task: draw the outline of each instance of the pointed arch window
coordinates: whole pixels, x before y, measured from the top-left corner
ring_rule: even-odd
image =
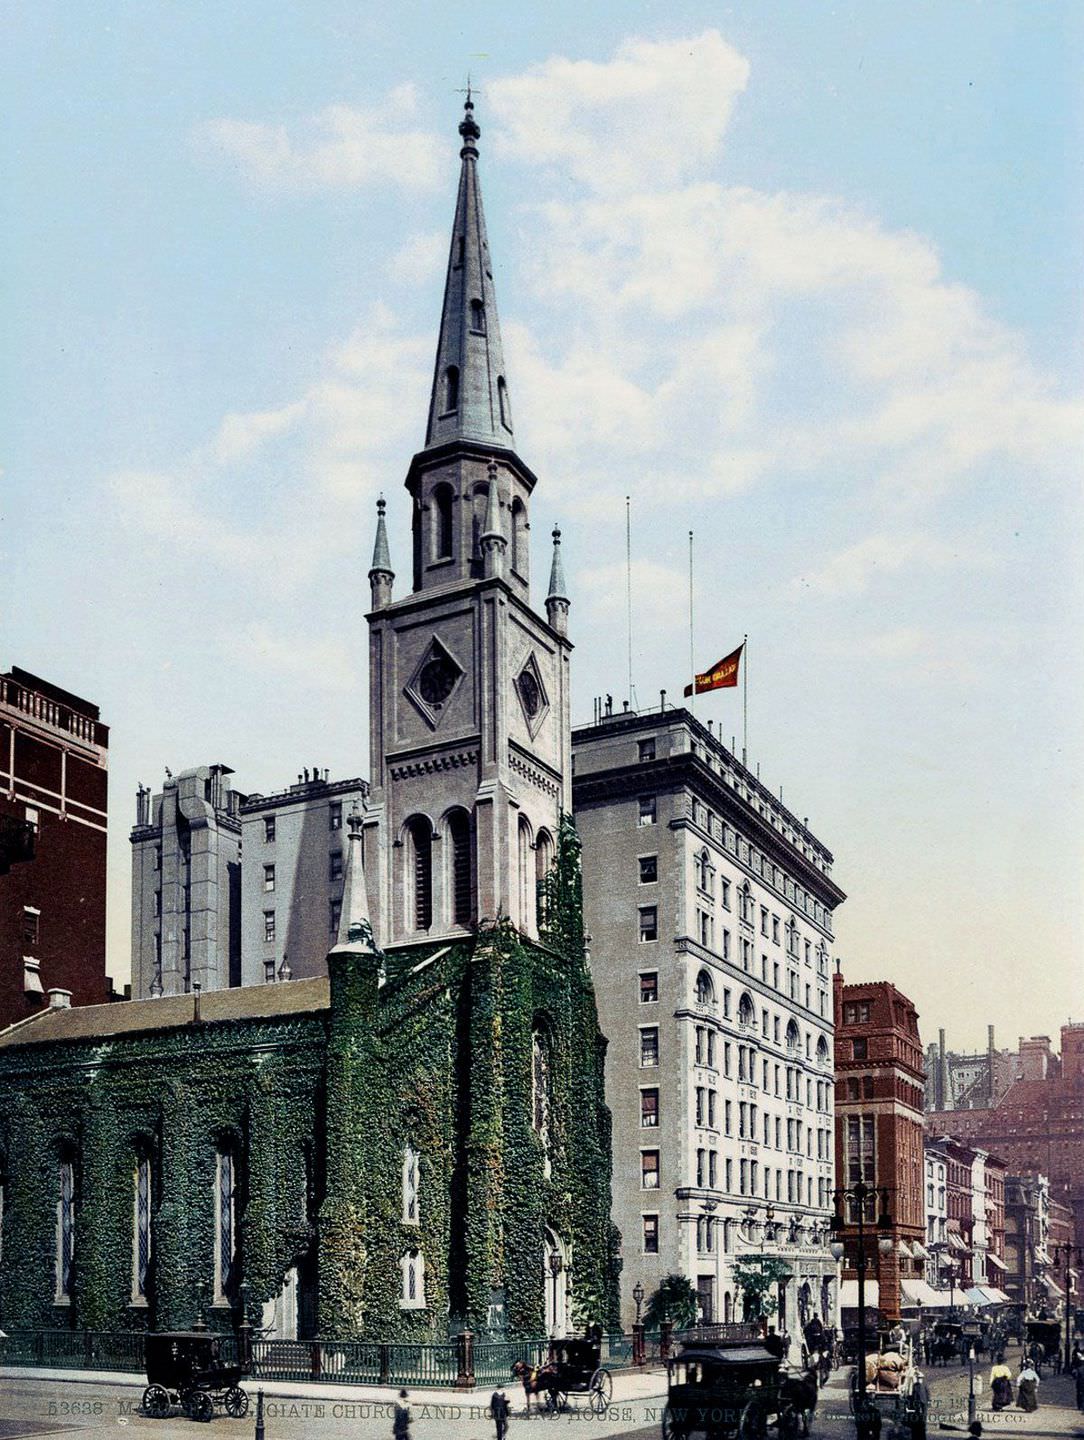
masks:
[[[510,404],[506,382],[503,376],[499,376],[497,383],[500,418],[502,425],[510,431],[512,427]]]
[[[446,368],[444,378],[444,412],[453,412],[457,410],[459,405],[459,386],[460,374],[458,366],[452,365]]]
[[[527,931],[531,924],[531,895],[532,887],[530,881],[533,871],[531,854],[532,844],[529,822],[521,814],[518,824],[518,866],[519,888],[519,921],[521,930]]]
[[[134,1305],[147,1305],[148,1287],[152,1247],[152,1162],[149,1152],[144,1149],[137,1153],[133,1177],[133,1231],[132,1286],[131,1298]]]
[[[511,513],[511,568],[523,577],[527,576],[528,556],[527,540],[528,528],[526,507],[518,497],[512,502]]]
[[[448,838],[450,842],[450,869],[451,923],[461,926],[469,926],[473,918],[473,889],[472,840],[470,817],[463,811],[455,811],[448,819]]]
[[[404,1253],[400,1260],[401,1276],[401,1285],[400,1308],[411,1309],[425,1308],[425,1288],[424,1260],[420,1250],[414,1249]]]
[[[215,1183],[214,1304],[228,1304],[232,1293],[237,1253],[237,1183],[238,1173],[237,1154],[233,1143],[226,1141],[218,1145],[216,1152]]]
[[[68,1150],[60,1154],[57,1173],[56,1239],[55,1288],[55,1303],[61,1305],[71,1304],[73,1289],[76,1208],[74,1155]]]
[[[404,1150],[402,1172],[402,1220],[403,1224],[416,1225],[420,1223],[419,1212],[419,1155],[408,1145]]]
[[[542,1149],[544,1178],[548,1178],[551,1172],[550,1152],[551,1148],[553,1107],[552,1044],[549,1029],[542,1020],[536,1020],[532,1032],[532,1127],[539,1138]]]
[[[432,924],[432,831],[428,820],[423,817],[416,817],[408,823],[408,850],[410,905],[409,917],[415,930],[428,930]]]
[[[472,331],[484,335],[486,332],[486,319],[485,308],[482,300],[477,298],[470,301],[470,327]]]
[[[434,555],[436,559],[452,558],[453,552],[453,494],[451,486],[442,483],[434,490],[433,499],[435,513],[434,536]]]

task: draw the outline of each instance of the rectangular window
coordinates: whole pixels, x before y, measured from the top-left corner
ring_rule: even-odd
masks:
[[[703,1188],[706,1182],[706,1151],[702,1148],[698,1148],[696,1152],[696,1186]]]
[[[728,1193],[733,1193],[733,1164],[732,1159],[727,1158],[725,1162],[725,1188]]]
[[[771,920],[772,934],[772,939],[774,943],[779,944],[779,934],[780,920],[778,915],[773,915]]]
[[[732,1101],[729,1099],[724,1099],[724,1128],[727,1135],[732,1134]]]
[[[35,907],[23,906],[21,931],[23,944],[30,946],[35,946],[39,943],[40,913]]]
[[[341,900],[333,900],[329,902],[329,940],[334,943],[337,939],[340,925],[342,904]]]
[[[266,959],[264,962],[264,979],[265,983],[275,983],[275,964],[274,959]]]
[[[639,797],[638,806],[638,823],[641,827],[655,825],[657,816],[656,799],[654,795]]]
[[[642,1219],[643,1227],[643,1254],[658,1254],[659,1248],[659,1217],[655,1215],[644,1215]]]
[[[343,870],[343,854],[341,850],[334,850],[329,853],[328,875],[329,881],[336,881],[342,878]]]
[[[866,1060],[868,1057],[868,1046],[866,1037],[859,1037],[852,1040],[852,1058],[855,1060]]]
[[[730,1042],[724,1042],[724,1076],[730,1077],[732,1070],[732,1047]]]
[[[156,872],[161,871],[162,865],[162,851],[161,846],[156,846],[154,850],[154,860],[153,867]]]
[[[760,909],[760,931],[763,936],[767,937],[768,933],[768,912],[767,908],[762,906]]]
[[[26,805],[25,810],[25,821],[35,835],[38,833],[40,817],[38,808],[30,805]]]
[[[642,1188],[647,1189],[659,1189],[659,1152],[655,1150],[641,1151],[641,1166]]]
[[[342,827],[342,801],[332,801],[329,805],[329,830],[334,831],[339,831]]]
[[[697,912],[699,935],[699,942],[703,948],[711,948],[713,943],[713,928],[711,916],[702,910]]]
[[[695,1123],[697,1127],[703,1127],[704,1123],[705,1113],[704,1104],[705,1092],[703,1087],[696,1087],[695,1092]]]
[[[715,1067],[715,1049],[716,1039],[714,1031],[709,1030],[706,1037],[707,1041],[707,1047],[706,1062],[708,1067],[714,1069]]]
[[[725,960],[729,960],[731,953],[731,938],[730,931],[724,928],[722,932],[722,955]]]
[[[731,908],[730,901],[730,881],[722,877],[720,882],[721,888],[721,899],[723,907],[728,910]]]
[[[266,943],[274,941],[276,932],[275,923],[275,911],[264,911],[264,938]]]
[[[659,1092],[657,1088],[641,1090],[641,1128],[654,1128],[658,1126],[659,1120]]]
[[[275,890],[275,864],[265,864],[263,868],[264,874],[264,892],[272,892]]]
[[[639,907],[639,939],[641,943],[658,941],[657,910],[655,906]]]
[[[70,1304],[72,1293],[75,1228],[75,1186],[74,1163],[63,1159],[58,1166],[58,1192],[56,1222],[55,1304]]]
[[[703,1064],[705,1059],[705,1045],[706,1033],[703,1027],[697,1026],[695,1030],[695,1063],[699,1065]]]
[[[748,1161],[742,1157],[739,1163],[739,1193],[743,1195],[748,1194]]]
[[[657,855],[639,856],[639,884],[657,883],[658,875],[658,868]]]
[[[657,1027],[645,1027],[640,1030],[640,1066],[646,1068],[652,1068],[657,1067],[659,1054],[659,1033]]]
[[[266,843],[274,842],[276,838],[276,818],[274,815],[264,816],[264,837]]]
[[[654,1003],[658,1001],[658,976],[656,971],[640,973],[640,1003]]]
[[[143,1156],[137,1160],[134,1174],[133,1251],[132,1298],[133,1304],[147,1304],[147,1287],[151,1253],[151,1163],[149,1157]]]
[[[639,741],[638,749],[639,759],[642,762],[654,760],[656,757],[656,743],[654,737]]]
[[[708,1156],[709,1167],[708,1172],[708,1180],[709,1188],[713,1189],[717,1188],[717,1181],[718,1177],[717,1172],[718,1156],[716,1150],[710,1150]]]

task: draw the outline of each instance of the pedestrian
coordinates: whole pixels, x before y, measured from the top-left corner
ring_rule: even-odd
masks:
[[[930,1399],[930,1392],[922,1372],[916,1371],[910,1394],[911,1415],[910,1420],[910,1430],[911,1440],[927,1440],[927,1428]]]
[[[399,1393],[399,1397],[395,1404],[393,1420],[393,1440],[411,1440],[412,1413],[409,1407],[407,1390],[403,1389]]]
[[[510,1411],[510,1403],[505,1393],[503,1386],[499,1386],[491,1396],[490,1407],[490,1412],[495,1424],[496,1440],[505,1440],[508,1430]]]
[[[1013,1398],[1011,1370],[1002,1357],[991,1367],[990,1382],[992,1405],[993,1410],[1001,1410],[1012,1404]]]
[[[1026,1412],[1034,1412],[1037,1408],[1037,1390],[1039,1383],[1039,1376],[1030,1360],[1026,1360],[1018,1376],[1017,1391],[1017,1401],[1020,1409]]]
[[[1076,1402],[1078,1410],[1084,1412],[1084,1363],[1079,1364],[1075,1372],[1075,1388]]]

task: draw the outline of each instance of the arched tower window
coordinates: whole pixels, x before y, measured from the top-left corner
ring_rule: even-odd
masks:
[[[72,1301],[76,1213],[75,1172],[75,1149],[69,1145],[59,1151],[57,1165],[56,1241],[55,1274],[55,1303],[67,1305]]]
[[[237,1205],[238,1159],[236,1148],[231,1140],[219,1142],[216,1152],[215,1183],[214,1303],[219,1304],[226,1303],[231,1299],[237,1254]]]
[[[146,1141],[140,1141],[136,1148],[133,1182],[133,1238],[131,1298],[134,1305],[145,1305],[148,1300],[149,1278],[152,1247],[152,1216],[153,1192],[152,1152]]]
[[[501,424],[511,431],[512,425],[509,398],[505,378],[501,375],[498,379],[498,396]]]
[[[452,412],[458,410],[459,400],[459,368],[453,365],[446,368],[444,379],[444,392],[445,412]]]
[[[529,553],[527,539],[528,531],[526,507],[518,497],[512,501],[511,514],[511,568],[523,577],[527,577],[528,557]]]
[[[701,1004],[710,1004],[714,1002],[715,996],[714,986],[710,975],[707,970],[701,970],[697,976],[696,985],[696,1001]]]
[[[450,920],[453,925],[468,926],[474,918],[473,894],[474,890],[472,856],[473,849],[470,817],[464,810],[456,810],[448,817],[447,828],[450,872],[448,891],[450,898]]]
[[[472,299],[470,303],[470,327],[472,331],[482,334],[486,334],[486,320],[484,303],[479,299]]]
[[[552,1040],[548,1026],[542,1018],[536,1018],[532,1032],[532,1128],[539,1137],[542,1147],[544,1176],[548,1178],[550,1171],[550,1152],[552,1136],[553,1103]]]
[[[480,576],[482,572],[481,536],[485,522],[488,497],[488,485],[480,484],[472,491],[472,521],[471,568],[472,575]]]
[[[416,816],[409,821],[407,827],[410,907],[408,918],[415,930],[428,930],[432,924],[432,831],[429,821],[423,816]]]
[[[531,903],[533,869],[531,852],[532,846],[530,824],[521,814],[518,824],[519,921],[521,930],[528,931],[531,925]]]
[[[452,558],[453,552],[453,493],[450,485],[442,484],[437,486],[433,493],[434,517],[434,555],[436,559]]]

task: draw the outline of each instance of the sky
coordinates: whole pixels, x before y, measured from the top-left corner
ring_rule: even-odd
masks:
[[[110,735],[109,970],[126,978],[135,785],[196,764],[227,762],[241,791],[281,789],[306,765],[367,774],[366,585],[377,495],[386,492],[393,563],[409,583],[409,508],[401,483],[424,428],[457,177],[461,92],[468,72],[475,87],[484,196],[519,452],[539,477],[532,511],[536,585],[559,521],[572,599],[574,722],[590,720],[594,695],[626,699],[625,496],[631,502],[634,704],[679,696],[689,657],[688,531],[693,538],[694,656],[705,669],[748,634],[749,762],[836,855],[837,947],[847,979],[890,978],[917,1003],[924,1038],[983,1046],[989,1022],[1003,1045],[1084,1017],[1081,471],[1084,412],[1081,331],[1084,5],[947,0],[845,3],[432,5],[54,0],[4,1],[0,326],[7,340],[0,391],[0,666],[21,665],[99,703]],[[698,701],[698,715],[741,739],[740,697],[725,691]]]

